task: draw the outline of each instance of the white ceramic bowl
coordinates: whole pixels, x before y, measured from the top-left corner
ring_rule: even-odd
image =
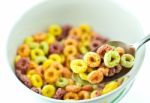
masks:
[[[136,19],[135,17],[115,3],[110,0],[46,0],[31,9],[24,14],[12,29],[12,30],[8,39],[7,46],[7,60],[12,72],[14,73],[14,67],[13,62],[16,52],[17,48],[22,42],[24,38],[37,32],[41,31],[45,31],[49,25],[54,23],[63,24],[69,24],[77,26],[83,23],[87,23],[91,25],[95,30],[113,40],[119,40],[123,41],[127,43],[133,43],[140,39],[143,35],[142,29],[139,23]],[[136,57],[136,62],[131,72],[126,75],[130,78],[125,82],[117,89],[105,95],[88,100],[74,101],[68,102],[71,103],[75,103],[73,102],[80,103],[115,103],[121,99],[126,93],[129,89],[139,69],[140,69],[141,63],[143,60],[144,55],[145,51],[144,47],[137,52]],[[31,94],[37,96],[37,98],[42,98],[48,101],[51,103],[55,102],[56,103],[69,103],[66,101],[56,100],[39,95],[31,91],[29,94]],[[24,85],[23,89],[27,91],[27,89]],[[18,79],[17,82],[21,82]],[[17,77],[14,78],[17,79]]]

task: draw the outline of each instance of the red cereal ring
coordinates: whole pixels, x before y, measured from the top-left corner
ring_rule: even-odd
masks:
[[[28,68],[29,68],[30,63],[29,59],[24,57],[25,58],[20,58],[18,62],[17,61],[15,67],[16,65],[16,69],[22,70],[21,71],[24,75],[26,73]]]
[[[90,50],[92,51],[103,45],[104,44],[100,41],[96,40],[92,40],[92,42],[90,44]]]
[[[50,54],[54,53],[58,53],[58,54],[62,53],[63,49],[63,45],[57,42],[52,44],[49,46],[49,52]]]
[[[113,50],[112,46],[111,46],[107,44],[103,45],[96,50],[98,51],[96,51],[100,56],[101,57],[103,58],[105,53],[111,50]]]

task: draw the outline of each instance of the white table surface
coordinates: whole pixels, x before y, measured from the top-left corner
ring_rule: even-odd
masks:
[[[0,47],[0,103],[42,103],[47,103],[43,101],[42,100],[32,96],[26,95],[29,93],[22,91],[24,90],[19,89],[12,78],[12,75],[10,74],[10,70],[7,68],[5,60],[3,60],[4,54],[4,48],[6,39],[10,30],[12,26],[19,16],[23,14],[26,10],[30,8],[34,5],[42,1],[43,0],[0,0]],[[146,54],[143,65],[142,65],[141,69],[136,78],[136,80],[133,86],[129,92],[120,102],[121,103],[150,103],[150,76],[150,49],[150,43],[146,43]],[[146,34],[150,33],[150,1],[148,0],[114,0],[117,1],[121,5],[126,7],[136,15],[140,22],[143,27],[144,33]]]

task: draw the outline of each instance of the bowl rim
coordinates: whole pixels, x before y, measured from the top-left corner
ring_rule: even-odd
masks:
[[[121,85],[114,90],[108,93],[94,98],[83,100],[60,100],[52,98],[47,97],[40,94],[36,93],[29,88],[24,85],[17,77],[15,73],[10,65],[7,56],[8,58],[7,48],[9,44],[8,40],[9,40],[11,33],[13,30],[13,29],[18,23],[22,18],[23,17],[31,10],[44,4],[48,2],[51,2],[52,0],[51,1],[49,0],[45,1],[41,1],[29,8],[30,9],[25,10],[25,12],[19,16],[11,28],[11,29],[6,40],[6,48],[5,46],[6,54],[5,53],[7,62],[9,64],[8,66],[10,70],[11,68],[11,73],[12,73],[14,78],[17,79],[17,82],[22,85],[19,86],[21,86],[27,90],[30,92],[28,93],[31,93],[39,97],[49,101],[51,102],[64,103],[68,102],[75,103],[82,103],[95,101],[100,100],[113,94],[117,92],[122,89],[125,89],[126,85],[130,83],[134,78],[129,77],[128,80],[124,81],[123,82]],[[118,7],[120,7],[120,9],[124,10],[124,8],[119,6],[115,1],[113,2],[114,1],[109,1],[109,2],[117,4]],[[128,14],[131,15],[138,20],[133,14],[128,11]],[[144,51],[143,55],[145,56],[145,50],[146,52],[145,48],[143,49]],[[127,75],[123,77],[128,77],[128,75],[130,72],[127,74],[125,74]],[[141,27],[142,33],[143,31],[142,26],[140,25]],[[138,24],[140,24],[140,23],[139,21]],[[142,62],[141,65],[143,62],[142,60]]]

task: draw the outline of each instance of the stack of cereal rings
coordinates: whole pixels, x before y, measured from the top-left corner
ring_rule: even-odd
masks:
[[[121,79],[107,83],[101,83],[105,77],[110,77],[118,73],[123,69],[129,69],[133,67],[134,61],[134,57],[130,54],[126,54],[124,49],[120,47],[113,47],[107,44],[108,38],[102,36],[97,33],[92,29],[90,25],[85,24],[81,24],[79,27],[75,27],[68,25],[61,26],[57,24],[52,24],[54,25],[50,25],[47,32],[36,33],[32,35],[25,38],[23,42],[18,48],[16,52],[16,55],[14,63],[15,67],[16,75],[21,82],[33,91],[41,95],[51,98],[63,100],[79,100],[90,99],[107,93],[117,88],[124,81]],[[98,50],[95,52],[90,52],[96,49]]]

